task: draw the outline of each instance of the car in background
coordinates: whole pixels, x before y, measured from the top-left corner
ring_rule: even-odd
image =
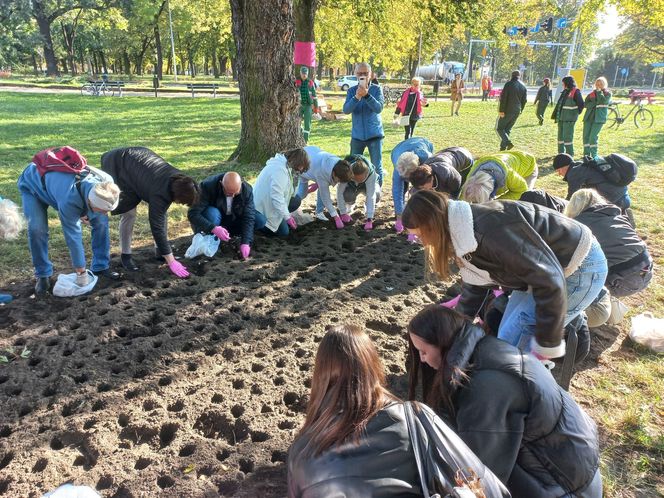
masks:
[[[356,76],[347,75],[342,77],[337,80],[337,85],[341,90],[346,91],[350,88],[358,84],[358,80]]]

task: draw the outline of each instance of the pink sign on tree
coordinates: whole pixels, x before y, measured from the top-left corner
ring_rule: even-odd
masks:
[[[306,66],[311,67],[315,67],[316,62],[315,43],[313,42],[297,42],[296,40],[294,50],[294,64]]]

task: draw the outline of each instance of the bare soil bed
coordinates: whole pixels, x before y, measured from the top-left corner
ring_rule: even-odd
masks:
[[[104,496],[123,497],[174,496],[284,496],[286,492],[286,452],[303,419],[317,345],[329,324],[353,323],[367,328],[378,346],[394,390],[403,395],[406,386],[404,325],[418,308],[444,298],[444,286],[423,281],[423,250],[394,233],[392,225],[378,223],[374,232],[365,233],[359,221],[339,232],[332,223],[314,222],[299,229],[285,240],[257,237],[252,259],[240,262],[229,247],[214,257],[185,262],[194,274],[187,280],[177,280],[153,259],[151,249],[136,252],[142,273],[128,274],[119,282],[103,282],[89,295],[75,299],[31,298],[32,282],[19,283],[9,290],[18,298],[9,306],[0,308],[0,349],[28,347],[32,354],[0,367],[0,494],[13,497],[36,496],[65,482],[90,485]],[[190,240],[177,240],[175,254],[182,254]]]

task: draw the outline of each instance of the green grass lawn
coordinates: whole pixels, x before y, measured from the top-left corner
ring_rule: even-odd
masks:
[[[137,145],[150,147],[177,167],[200,179],[227,168],[225,161],[234,149],[240,133],[239,100],[223,99],[84,98],[74,95],[38,95],[2,93],[0,97],[0,195],[20,202],[16,185],[17,177],[35,152],[49,146],[68,144],[80,150],[92,165],[98,165],[101,154],[114,147]],[[578,373],[574,379],[572,391],[599,424],[604,458],[602,465],[607,496],[662,496],[664,492],[664,359],[635,346],[625,336],[628,320],[611,348],[603,352],[597,367]],[[647,240],[656,264],[656,273],[649,290],[625,301],[631,306],[631,315],[645,311],[664,317],[664,280],[660,275],[663,259],[664,213],[664,106],[651,105],[656,120],[652,130],[638,130],[630,121],[617,130],[604,130],[600,138],[600,152],[621,152],[634,158],[640,166],[639,177],[630,189],[639,232]],[[498,139],[494,131],[497,108],[495,102],[464,101],[460,117],[449,117],[448,100],[431,103],[416,130],[416,135],[429,138],[437,149],[462,144],[477,156],[497,151]],[[541,168],[538,185],[556,194],[565,194],[565,186],[550,166],[556,147],[556,128],[549,119],[543,127],[537,126],[533,107],[530,103],[513,130],[512,141],[520,148],[535,155]],[[16,241],[0,243],[0,283],[31,278],[32,272],[25,236]],[[331,122],[314,122],[310,143],[342,156],[349,151],[350,119]],[[57,271],[69,271],[68,255],[55,215],[51,213],[51,251]],[[390,174],[389,152],[403,137],[403,129],[386,125],[383,162]],[[173,207],[170,218],[171,236],[189,234],[185,208]],[[136,229],[136,243],[151,244],[144,209]],[[254,179],[261,165],[233,165],[250,180]],[[112,248],[117,251],[117,218],[111,218]],[[384,121],[390,124],[394,106],[389,106],[383,113]],[[579,123],[575,143],[581,153],[581,127]],[[341,100],[327,99],[334,109],[341,109]]]

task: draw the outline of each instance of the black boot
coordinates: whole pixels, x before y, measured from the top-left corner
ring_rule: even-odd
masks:
[[[115,272],[109,269],[104,269],[106,270],[94,271],[93,272],[94,274],[99,277],[103,277],[112,280],[119,280],[121,276],[119,272]]]
[[[43,295],[47,294],[50,289],[50,277],[39,277],[36,282],[35,289],[35,295]]]
[[[123,254],[125,253],[121,254],[121,261],[122,265],[126,270],[130,271],[135,272],[139,271],[139,267],[135,264],[132,258],[131,254]]]

